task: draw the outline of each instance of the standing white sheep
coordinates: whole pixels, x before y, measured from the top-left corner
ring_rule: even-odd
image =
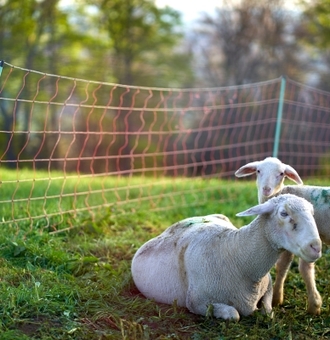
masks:
[[[313,206],[305,200],[292,195],[281,195],[237,215],[239,216],[260,215],[248,225],[238,229],[221,216],[212,215],[188,218],[173,225],[138,249],[132,260],[132,275],[136,286],[143,295],[158,302],[172,304],[175,300],[178,305],[188,308],[192,313],[206,315],[209,307],[215,317],[232,320],[239,320],[240,315],[247,316],[263,305],[265,313],[270,313],[272,309],[272,283],[269,271],[285,248],[309,262],[316,261],[321,255],[321,244],[313,216]]]
[[[330,187],[322,187],[301,185],[297,186],[283,186],[284,178],[281,174],[283,173],[297,183],[302,184],[300,177],[293,168],[283,163],[276,158],[269,157],[261,161],[252,162],[243,166],[234,173],[238,177],[247,176],[257,173],[257,183],[259,203],[265,202],[270,197],[281,194],[290,193],[304,198],[314,205],[315,219],[321,239],[325,244],[330,244],[330,228],[329,224],[330,218]],[[306,285],[308,300],[308,305],[307,310],[310,314],[319,315],[321,311],[322,302],[322,298],[317,289],[315,281],[315,272],[314,263],[308,263],[302,259],[299,259],[299,271]],[[284,283],[293,258],[293,254],[287,251],[281,254],[279,259],[276,264],[276,274],[273,295],[273,306],[282,304],[284,299]],[[268,186],[271,190],[269,196],[265,190]],[[283,177],[282,181],[279,179]]]

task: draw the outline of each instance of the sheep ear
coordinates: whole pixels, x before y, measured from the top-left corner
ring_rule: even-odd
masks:
[[[303,182],[299,175],[294,168],[293,169],[290,165],[286,165],[285,172],[286,177],[287,177],[291,180],[297,183],[298,184],[303,184]]]
[[[274,210],[274,206],[275,206],[272,200],[270,200],[263,203],[250,208],[247,210],[236,214],[236,216],[244,216],[259,215],[272,212]]]
[[[247,164],[241,167],[235,172],[235,176],[238,177],[243,177],[251,175],[255,173],[258,165],[260,162],[261,161],[256,161]]]

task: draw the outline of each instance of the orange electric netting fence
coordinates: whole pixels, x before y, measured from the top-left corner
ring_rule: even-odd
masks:
[[[284,78],[246,85],[217,88],[152,88],[99,82],[54,75],[18,67],[5,63],[0,80],[0,141],[1,185],[0,210],[2,218],[1,224],[27,223],[31,225],[51,226],[56,232],[67,216],[87,215],[94,217],[97,212],[107,209],[124,213],[143,206],[151,210],[165,210],[201,203],[201,197],[198,179],[232,179],[235,170],[247,162],[275,155],[296,168],[301,176],[327,176],[330,171],[330,94]],[[191,178],[190,186],[183,190],[175,185],[183,178]],[[196,194],[196,200],[190,201],[185,199],[187,192]]]

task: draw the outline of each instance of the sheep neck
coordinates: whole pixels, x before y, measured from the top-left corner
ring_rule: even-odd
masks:
[[[273,240],[272,232],[268,232],[268,226],[264,216],[259,216],[248,225],[241,228],[237,231],[236,244],[233,249],[238,252],[237,256],[238,260],[238,264],[250,279],[256,282],[265,276],[275,264],[281,251],[277,245]]]

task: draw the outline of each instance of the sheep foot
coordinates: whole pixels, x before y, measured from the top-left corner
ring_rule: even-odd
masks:
[[[190,312],[208,317],[223,318],[221,319],[232,321],[240,321],[240,316],[237,310],[232,306],[222,303],[211,303],[207,305],[205,303],[205,299],[202,294],[201,296],[198,290],[192,286],[187,290],[186,302],[186,306]]]
[[[213,306],[213,313],[214,317],[232,321],[236,321],[236,322],[240,320],[240,316],[238,312],[234,307],[221,303],[214,303]]]
[[[319,315],[321,314],[322,298],[318,292],[314,292],[313,296],[308,295],[308,305],[307,312],[310,314],[315,315]]]

